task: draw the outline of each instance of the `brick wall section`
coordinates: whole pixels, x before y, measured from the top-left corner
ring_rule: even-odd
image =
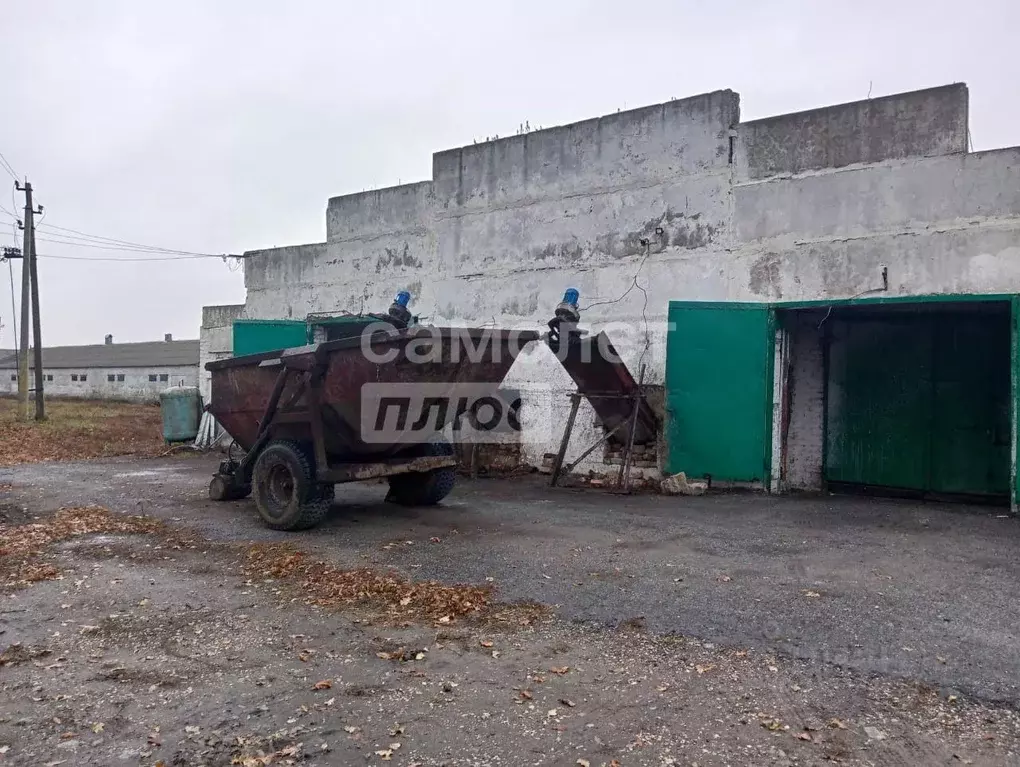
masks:
[[[822,331],[817,327],[825,314],[812,312],[798,319],[791,331],[792,367],[790,371],[790,419],[786,442],[787,458],[785,484],[788,489],[818,491],[822,490],[822,467],[824,432],[824,375]]]

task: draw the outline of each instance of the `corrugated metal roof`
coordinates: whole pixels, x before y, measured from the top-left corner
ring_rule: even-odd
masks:
[[[119,343],[77,346],[52,347],[43,349],[43,367],[52,369],[69,368],[94,368],[195,366],[199,365],[199,340],[176,340],[133,343]],[[17,368],[16,355],[12,352],[0,352],[0,368]]]

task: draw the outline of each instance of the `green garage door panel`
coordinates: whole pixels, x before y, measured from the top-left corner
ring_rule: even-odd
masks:
[[[833,320],[830,331],[825,474],[828,481],[949,494],[1006,495],[1010,481],[1010,327],[1004,315],[957,312],[932,312],[910,316]]]
[[[1005,317],[960,316],[940,315],[936,320],[934,331],[933,421],[931,451],[931,489],[936,492],[1005,495],[1009,490],[1010,434],[1010,329]]]
[[[825,477],[830,481],[899,488],[926,488],[930,472],[928,444],[932,406],[931,367],[931,335],[919,334],[915,322],[877,319],[848,321],[832,320],[830,331]]]
[[[666,387],[668,462],[667,470],[672,473],[683,471],[692,477],[707,477],[723,481],[766,481],[769,473],[774,329],[774,314],[767,305],[741,303],[729,304],[670,302],[667,344]]]

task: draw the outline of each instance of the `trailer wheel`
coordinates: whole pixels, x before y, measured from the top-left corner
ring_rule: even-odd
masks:
[[[319,524],[327,514],[332,503],[334,494],[332,485],[320,485],[315,482],[311,459],[306,451],[296,442],[280,440],[270,443],[260,454],[256,460],[253,469],[252,494],[259,514],[268,527],[277,530],[291,531],[307,529]]]
[[[456,471],[452,466],[425,472],[410,472],[389,477],[390,489],[386,500],[405,506],[427,506],[437,504],[451,492],[456,482]],[[437,438],[425,444],[415,451],[416,455],[429,456],[450,456],[454,455],[453,446],[443,438]]]

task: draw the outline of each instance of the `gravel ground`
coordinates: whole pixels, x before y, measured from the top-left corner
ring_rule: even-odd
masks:
[[[48,555],[63,574],[0,597],[0,764],[140,765],[393,764],[408,765],[929,764],[1001,764],[1018,762],[1015,522],[994,510],[829,498],[805,500],[736,496],[670,499],[548,489],[529,478],[464,483],[441,509],[409,510],[385,505],[383,486],[343,488],[329,522],[312,532],[285,535],[261,528],[248,501],[214,505],[203,499],[210,459],[124,460],[18,467],[0,478],[0,521],[14,526],[62,507],[92,503],[169,522],[169,533],[81,536],[53,545]],[[308,604],[322,584],[251,568],[251,544],[284,542],[331,564],[330,577],[345,578],[343,568],[391,569],[403,579],[492,586],[494,602],[465,616],[403,615],[379,599],[355,607]],[[524,599],[550,607],[513,606]]]

